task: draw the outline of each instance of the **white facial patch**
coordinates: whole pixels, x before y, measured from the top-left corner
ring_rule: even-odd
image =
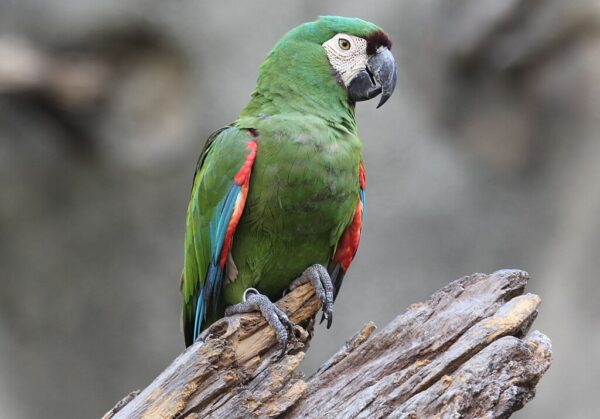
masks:
[[[345,85],[348,86],[352,79],[362,70],[366,67],[368,58],[367,53],[367,41],[362,38],[350,35],[339,33],[321,45],[326,52],[329,61],[334,70],[338,73]]]

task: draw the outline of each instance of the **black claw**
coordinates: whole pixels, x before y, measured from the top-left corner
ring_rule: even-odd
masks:
[[[277,360],[279,360],[285,356],[289,342],[290,336],[294,337],[293,336],[293,327],[289,321],[290,320],[286,321],[287,317],[284,319],[280,317],[281,322],[284,327],[281,334],[278,333],[278,338],[281,349],[279,356],[278,355]]]
[[[313,265],[305,270],[303,274],[297,281],[307,281],[311,282],[321,303],[323,313],[320,322],[321,323],[327,318],[327,329],[331,327],[333,317],[332,315],[334,294],[333,289],[334,288],[329,274],[323,265]]]
[[[277,360],[278,360],[282,359],[285,355],[287,351],[288,342],[288,338],[286,337],[285,337],[281,339],[280,344],[282,348],[280,353],[277,358]]]
[[[327,324],[326,325],[327,329],[330,329],[333,319],[333,315],[331,310],[327,310],[329,311],[324,311],[322,314],[319,324],[322,324],[324,320],[327,320]]]
[[[290,321],[286,313],[277,307],[275,305],[276,309],[276,313],[278,318],[281,323],[287,330],[289,334],[294,335],[294,331],[295,331],[293,322]]]
[[[295,336],[295,328],[292,322],[290,321],[287,325],[289,335],[293,337]]]

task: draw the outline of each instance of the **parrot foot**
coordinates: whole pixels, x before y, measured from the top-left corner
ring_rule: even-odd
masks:
[[[331,327],[333,316],[333,306],[334,298],[333,294],[334,288],[331,278],[327,270],[323,265],[315,264],[306,269],[300,277],[293,281],[289,288],[290,290],[308,282],[312,284],[315,290],[317,296],[321,301],[323,313],[321,319],[321,324],[326,318],[327,322],[327,330]]]
[[[225,316],[229,316],[235,314],[242,314],[256,311],[260,311],[267,322],[275,331],[277,339],[282,348],[281,357],[285,355],[290,335],[294,337],[294,325],[289,319],[287,315],[264,295],[260,294],[255,288],[249,288],[244,293],[244,301],[240,303],[227,307],[225,311]]]

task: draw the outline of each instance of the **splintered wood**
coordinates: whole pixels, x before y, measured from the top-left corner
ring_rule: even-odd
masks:
[[[374,335],[375,325],[369,322],[307,380],[297,371],[312,335],[300,326],[282,358],[273,332],[259,314],[245,314],[222,319],[203,333],[200,340],[181,355],[143,391],[129,395],[106,414],[103,418],[169,418],[173,417],[206,418],[262,417],[345,418],[422,418],[429,417],[506,418],[534,397],[536,384],[551,364],[551,342],[546,336],[537,331],[525,336],[537,314],[541,299],[534,294],[522,294],[529,277],[525,271],[503,270],[490,275],[475,274],[454,281],[431,296],[427,302],[415,304]],[[320,305],[309,283],[293,290],[277,303],[294,321],[310,330]]]

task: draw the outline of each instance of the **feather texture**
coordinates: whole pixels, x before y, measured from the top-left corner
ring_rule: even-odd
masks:
[[[252,132],[230,127],[219,131],[210,138],[200,159],[194,179],[188,212],[188,224],[186,234],[186,246],[182,287],[184,299],[183,322],[187,345],[191,344],[198,336],[208,315],[216,315],[219,304],[226,262],[233,242],[233,237],[246,202],[251,170],[256,155],[257,140]]]
[[[204,328],[223,315],[225,306],[241,302],[246,289],[252,286],[271,299],[276,299],[308,267],[314,264],[329,265],[336,296],[358,246],[362,225],[364,202],[364,172],[362,167],[361,144],[356,128],[354,103],[332,69],[322,44],[339,32],[366,39],[373,48],[389,42],[379,27],[359,19],[335,17],[324,17],[293,29],[280,40],[260,67],[257,84],[249,102],[233,125],[218,131],[210,137],[198,163],[188,209],[182,289],[184,300],[183,318],[186,344],[190,345]]]

